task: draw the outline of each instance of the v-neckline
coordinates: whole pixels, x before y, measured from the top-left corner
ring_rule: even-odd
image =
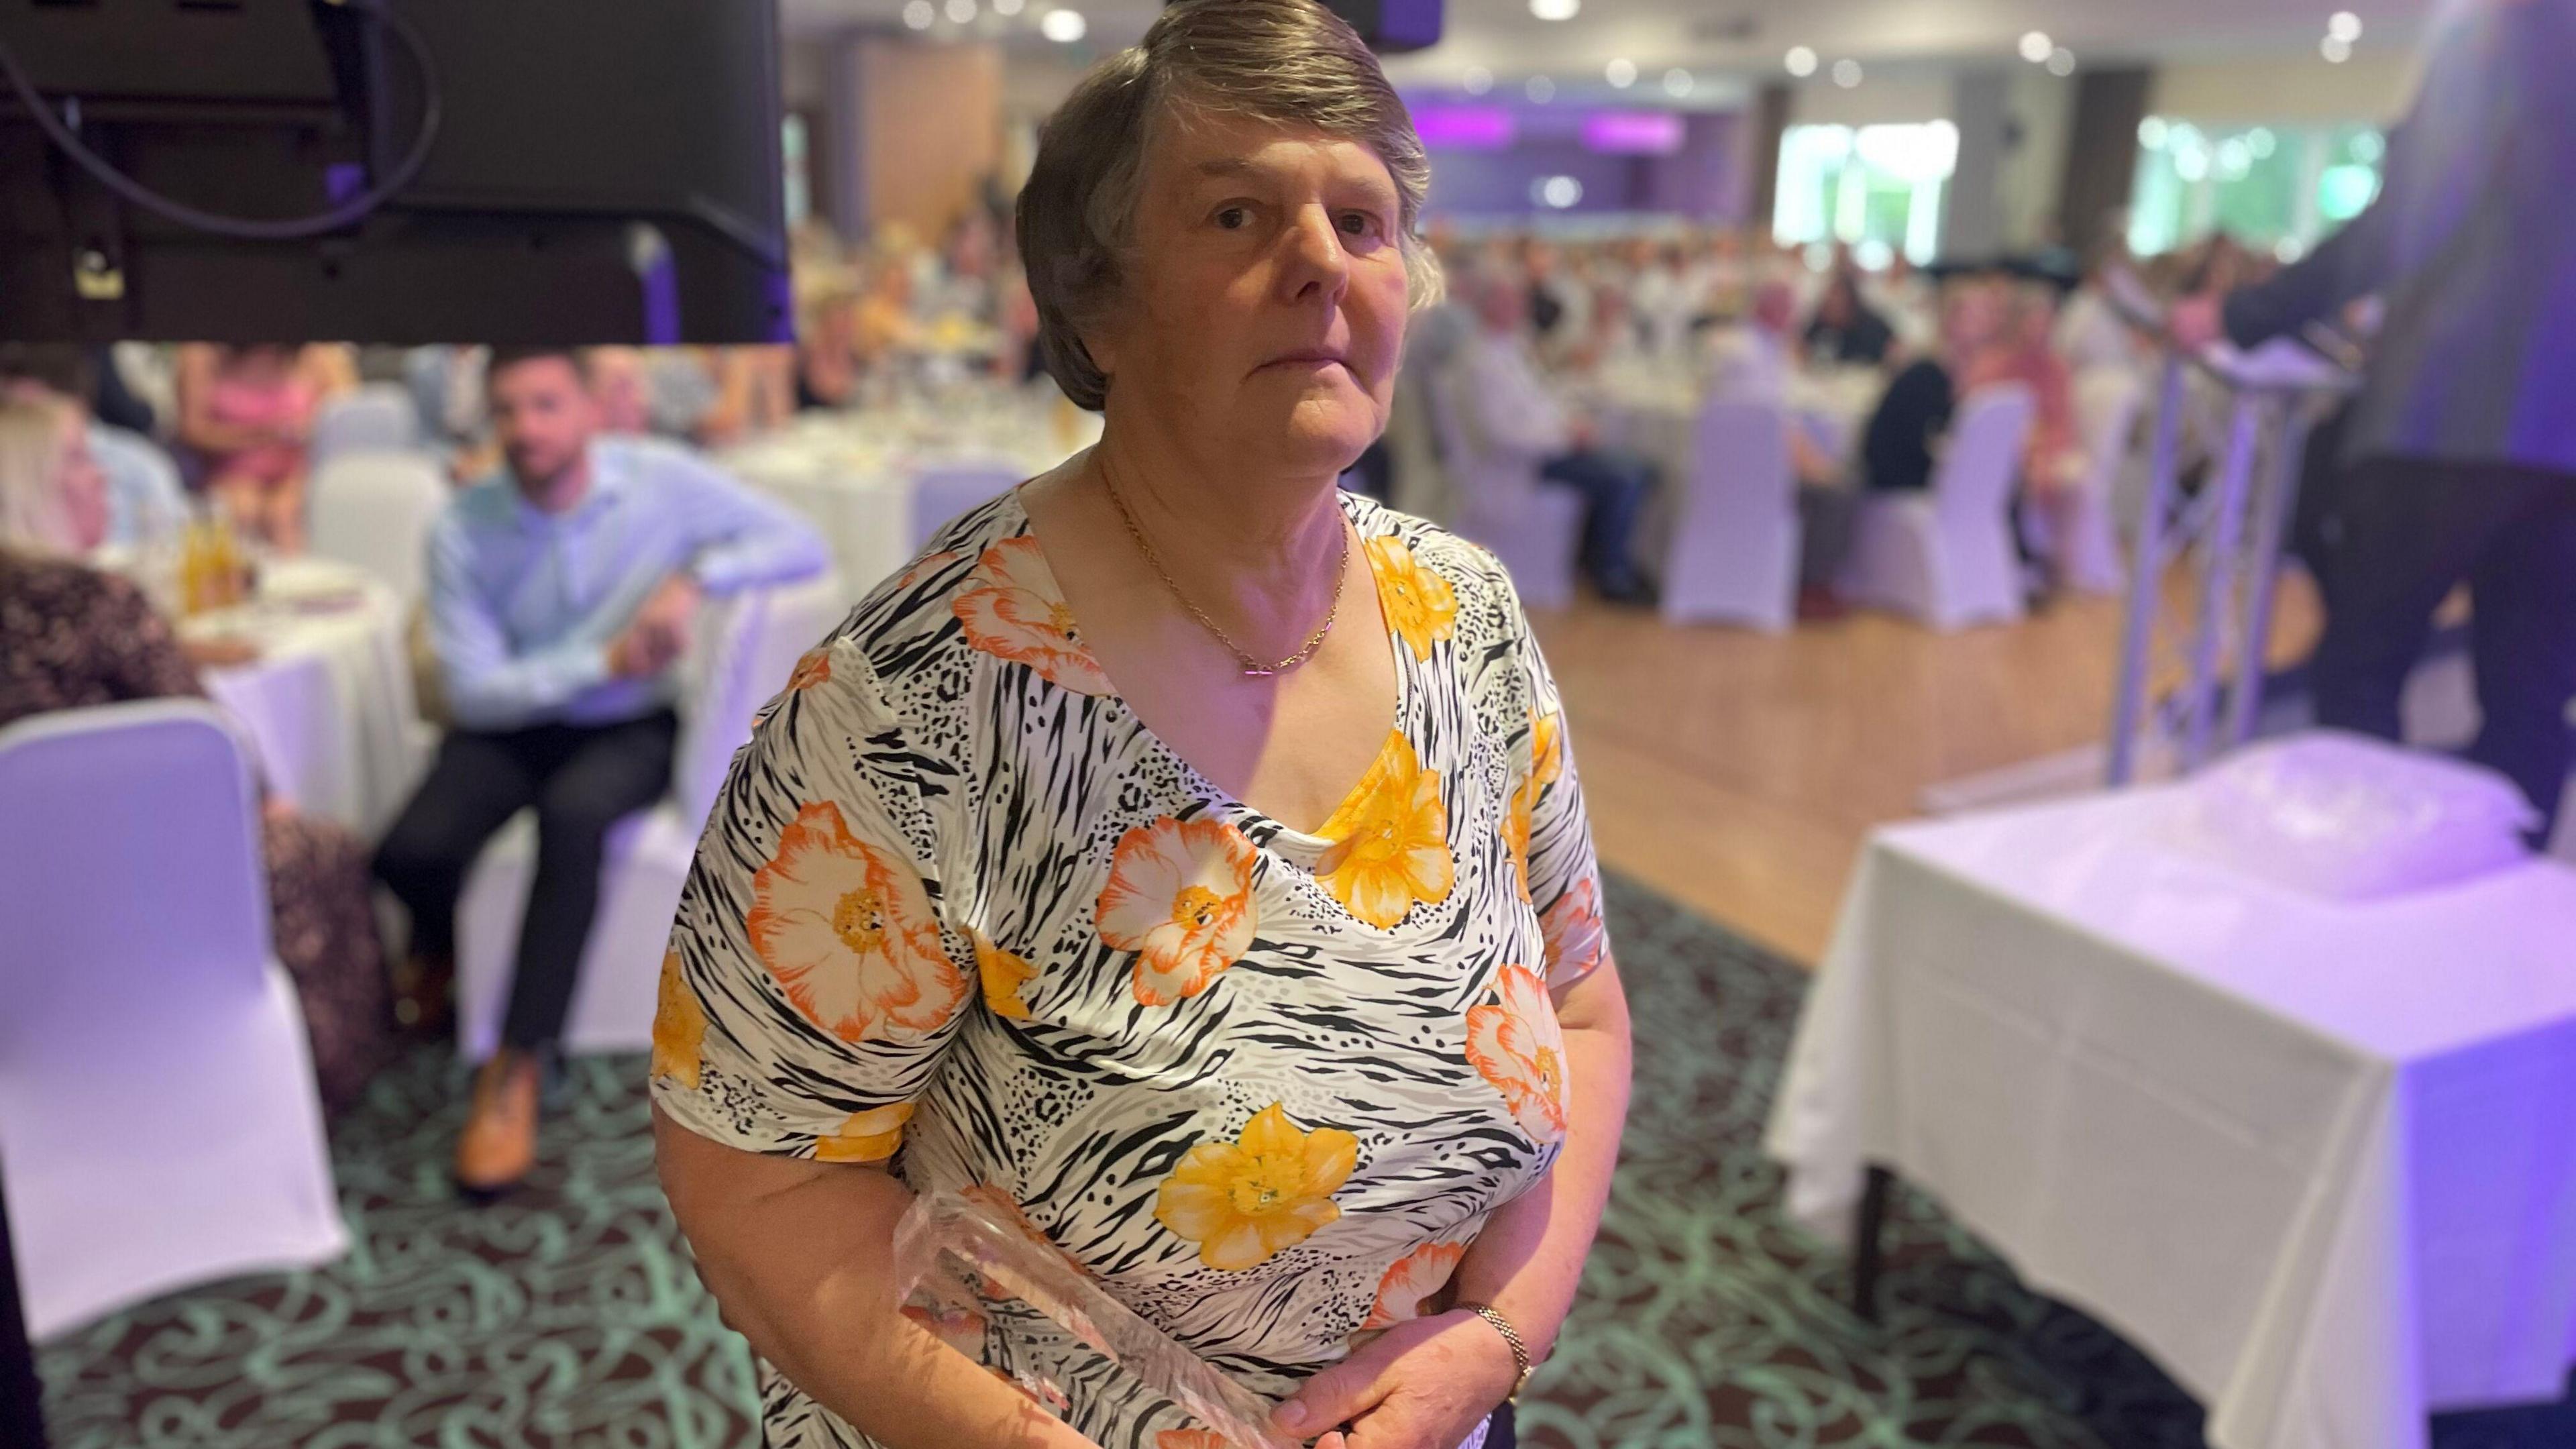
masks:
[[[1410,728],[1418,692],[1417,662],[1387,616],[1377,562],[1365,546],[1373,538],[1363,499],[1337,486],[1336,503],[1358,546],[1381,619],[1383,640],[1392,658],[1396,684],[1393,717],[1376,752],[1315,831],[1300,830],[1218,785],[1142,717],[1092,651],[1080,619],[1065,594],[1044,542],[1036,533],[1020,497],[1024,483],[1006,494],[1005,537],[1029,539],[1048,597],[1072,622],[1071,632],[1109,689],[1099,697],[1116,709],[1148,746],[1181,772],[1195,795],[1234,814],[1264,826],[1270,838],[1296,845],[1304,855],[1320,855],[1337,842],[1319,832],[1348,811],[1377,774],[1386,749],[1385,735],[1400,735],[1419,753]]]

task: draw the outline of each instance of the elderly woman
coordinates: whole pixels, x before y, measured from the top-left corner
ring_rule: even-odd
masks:
[[[1357,1449],[1447,1449],[1474,1442],[1557,1336],[1610,1182],[1629,1086],[1626,1007],[1604,937],[1598,875],[1557,694],[1508,582],[1488,554],[1334,486],[1384,424],[1406,317],[1438,284],[1414,231],[1428,170],[1400,103],[1356,35],[1312,0],[1184,0],[1077,88],[1048,127],[1017,217],[1053,374],[1075,401],[1106,413],[1097,448],[952,523],[803,662],[741,756],[706,834],[667,955],[653,1069],[662,1177],[712,1293],[764,1362],[764,1426],[771,1446],[1212,1448],[1215,1434],[1030,1314],[902,1313],[889,1287],[890,1232],[917,1191],[961,1189],[1010,1212],[1158,1327],[1279,1405],[1284,1436]]]

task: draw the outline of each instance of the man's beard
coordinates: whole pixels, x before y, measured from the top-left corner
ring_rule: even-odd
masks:
[[[577,454],[561,458],[553,466],[540,470],[530,466],[530,460],[542,461],[547,455],[523,453],[505,449],[505,455],[514,476],[523,488],[540,491],[551,487],[558,482],[577,458]]]

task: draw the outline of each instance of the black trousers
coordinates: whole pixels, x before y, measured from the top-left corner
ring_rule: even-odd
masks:
[[[1641,574],[1633,554],[1633,538],[1655,476],[1652,464],[1618,451],[1585,448],[1546,460],[1539,471],[1543,481],[1571,487],[1584,497],[1586,505],[1581,556],[1585,572],[1605,593],[1618,594],[1635,589]]]
[[[378,849],[375,872],[410,910],[417,953],[453,959],[455,909],[469,866],[495,832],[520,810],[533,807],[538,817],[538,862],[519,943],[503,1042],[521,1050],[548,1047],[559,1037],[597,905],[605,831],[620,818],[655,803],[669,788],[678,722],[665,711],[635,721],[596,728],[556,724],[496,733],[453,732],[444,740],[428,778]]]
[[[2328,622],[2313,665],[2318,723],[2394,740],[2400,733],[2399,705],[2405,679],[2421,655],[2438,605],[2457,583],[2467,580],[2473,602],[2472,647],[2483,724],[2470,757],[2510,777],[2553,824],[2571,765],[2567,704],[2576,696],[2576,474],[2488,464],[2378,458],[2359,463],[2342,480],[2337,512],[2341,533],[2324,580]]]

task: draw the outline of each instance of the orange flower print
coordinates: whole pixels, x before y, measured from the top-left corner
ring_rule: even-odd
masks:
[[[965,982],[945,951],[922,882],[902,857],[853,837],[836,803],[808,803],[781,833],[775,855],[753,877],[754,903],[744,923],[755,952],[798,1010],[815,1025],[850,1043],[885,1037],[897,1029],[923,1033],[944,1024],[965,1002]]]
[[[979,651],[1030,666],[1037,674],[1072,692],[1101,697],[1115,693],[1108,679],[1079,636],[1075,618],[1056,587],[1036,539],[1024,536],[1004,540],[985,550],[952,607],[971,645]]]
[[[1468,1009],[1466,1055],[1479,1073],[1501,1094],[1510,1113],[1533,1142],[1543,1146],[1561,1141],[1567,1121],[1562,1032],[1540,979],[1520,965],[1504,965],[1496,975],[1495,990],[1498,1004],[1479,1005]]]
[[[1341,1215],[1331,1197],[1347,1180],[1357,1164],[1357,1138],[1349,1132],[1329,1127],[1303,1131],[1290,1120],[1281,1104],[1275,1103],[1253,1116],[1235,1142],[1203,1142],[1191,1148],[1158,1190],[1155,1217],[1178,1236],[1199,1245],[1201,1262],[1212,1268],[1230,1271],[1248,1269],[1301,1242]]]
[[[817,1138],[815,1153],[816,1161],[836,1163],[875,1163],[889,1160],[901,1145],[902,1128],[914,1113],[913,1103],[898,1103],[849,1115],[834,1134]]]
[[[828,682],[832,676],[830,660],[831,645],[827,643],[803,654],[798,660],[784,690],[776,697],[760,705],[752,714],[752,727],[756,730],[764,726],[789,695],[807,690]]]
[[[1102,940],[1115,949],[1139,953],[1131,988],[1140,1004],[1160,1007],[1201,993],[1249,948],[1257,926],[1251,887],[1257,851],[1238,829],[1221,821],[1164,818],[1127,830],[1114,849],[1110,878],[1097,899],[1094,924]]]
[[[1533,708],[1531,715],[1533,769],[1530,778],[1538,786],[1543,787],[1556,782],[1562,776],[1564,765],[1562,718],[1561,710],[1541,715]]]
[[[1322,827],[1321,836],[1333,842],[1316,864],[1320,881],[1357,918],[1382,930],[1399,924],[1416,903],[1445,901],[1454,881],[1454,863],[1446,838],[1446,817],[1437,773],[1423,768],[1411,742],[1396,730],[1356,790]]]
[[[803,691],[828,682],[832,677],[830,647],[826,645],[807,652],[798,660],[787,685],[788,691]]]
[[[1022,990],[1039,975],[1038,969],[1024,958],[996,946],[978,931],[970,934],[974,947],[983,997],[989,1009],[999,1016],[1016,1020],[1028,1020],[1031,1013],[1021,995]]]
[[[1158,1431],[1154,1449],[1233,1449],[1231,1442],[1212,1430],[1200,1428]]]
[[[910,589],[927,577],[964,556],[958,551],[942,551],[922,556],[908,569],[898,582],[898,588]]]
[[[1381,1330],[1420,1316],[1420,1305],[1445,1287],[1463,1257],[1465,1244],[1432,1242],[1421,1245],[1392,1265],[1382,1279],[1373,1308],[1361,1331]]]
[[[1454,591],[1444,578],[1422,565],[1403,539],[1391,535],[1368,538],[1365,549],[1388,627],[1405,641],[1418,660],[1429,661],[1437,642],[1454,637],[1457,611]]]
[[[666,952],[657,989],[657,1009],[653,1025],[650,1075],[656,1079],[670,1080],[693,1091],[700,1086],[702,1044],[708,1021],[699,1002],[683,979],[680,952],[673,950]]]
[[[1596,880],[1587,873],[1568,887],[1542,917],[1541,924],[1548,956],[1547,978],[1562,982],[1581,978],[1598,964],[1604,944],[1603,921]]]
[[[907,1303],[900,1310],[903,1317],[932,1334],[944,1345],[971,1358],[980,1358],[985,1344],[986,1322],[984,1315],[972,1308]]]
[[[1528,855],[1537,785],[1534,777],[1514,790],[1510,807],[1501,833],[1514,873],[1514,882],[1517,894],[1524,902],[1531,901]]]

